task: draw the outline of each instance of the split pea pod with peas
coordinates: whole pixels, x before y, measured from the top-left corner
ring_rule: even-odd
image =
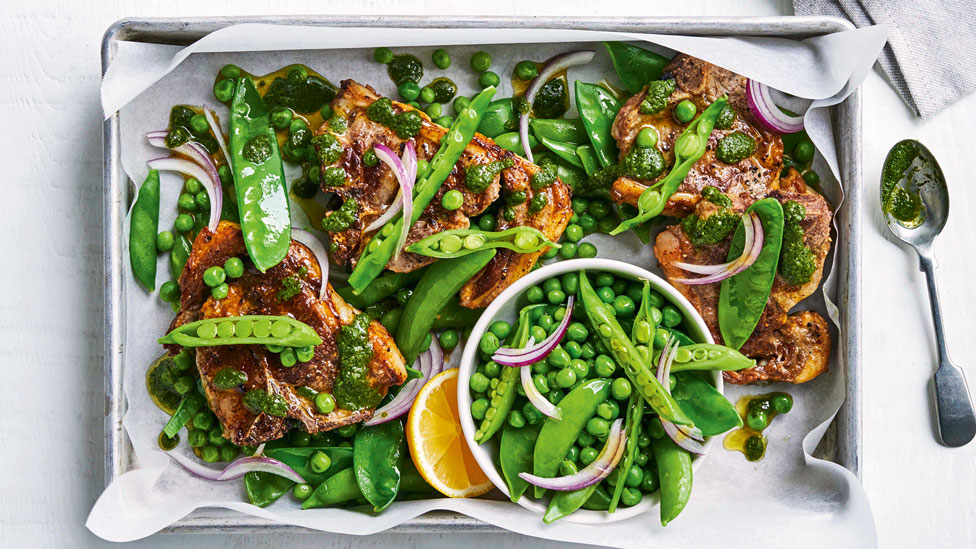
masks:
[[[157,341],[161,344],[174,344],[186,347],[256,344],[273,345],[285,347],[300,347],[315,346],[322,343],[321,337],[307,324],[287,316],[249,315],[244,316],[203,319],[179,326]]]
[[[430,257],[445,258],[460,257],[482,250],[496,248],[505,248],[520,253],[532,253],[541,251],[547,247],[560,248],[559,244],[549,241],[545,234],[533,227],[522,226],[496,232],[473,229],[455,229],[443,231],[427,237],[409,246],[407,251]]]

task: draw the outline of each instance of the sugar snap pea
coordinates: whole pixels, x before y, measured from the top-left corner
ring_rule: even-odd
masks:
[[[406,273],[388,273],[375,279],[361,292],[355,293],[350,285],[335,290],[345,301],[354,307],[362,310],[394,294],[401,289],[418,281],[425,271],[426,267]]]
[[[310,445],[305,447],[298,447],[290,446],[275,448],[265,448],[263,455],[280,461],[291,467],[303,477],[309,484],[316,486],[337,472],[353,464],[353,448],[347,447]],[[316,452],[322,452],[330,458],[331,464],[329,468],[323,472],[317,472],[311,468],[310,459]]]
[[[137,198],[133,206],[130,221],[129,248],[130,262],[134,277],[146,290],[152,292],[155,288],[157,257],[156,239],[158,230],[160,195],[159,176],[158,170],[151,169],[139,189]]]
[[[402,452],[406,450],[405,445],[404,427],[402,421],[395,420],[376,425],[361,428],[356,433],[353,446],[353,465],[360,491],[367,500],[373,505],[374,511],[382,511],[394,501],[400,489],[401,474],[398,466]]]
[[[601,166],[606,167],[616,163],[618,153],[616,143],[611,134],[611,130],[617,114],[621,106],[620,102],[605,88],[599,85],[586,83],[577,80],[575,86],[576,104],[596,156]]]
[[[530,128],[535,136],[540,139],[546,139],[559,142],[580,145],[588,142],[588,139],[585,127],[580,119],[545,119],[531,118],[529,122]]]
[[[499,445],[499,463],[512,501],[517,502],[528,487],[529,483],[517,475],[522,472],[530,472],[532,468],[533,449],[542,424],[533,425],[529,424],[517,429],[506,423],[503,429]]]
[[[601,300],[591,285],[584,270],[579,272],[580,294],[583,307],[598,335],[614,356],[634,385],[654,411],[667,420],[680,425],[691,425],[691,421],[657,379],[650,367],[641,358],[640,354],[616,319],[613,308]]]
[[[559,157],[571,164],[579,168],[584,168],[583,163],[577,153],[578,146],[571,143],[556,141],[543,137],[539,139],[543,145]]]
[[[533,475],[549,478],[555,477],[560,463],[576,441],[589,419],[593,417],[598,406],[609,397],[611,381],[605,378],[598,378],[586,382],[567,393],[557,406],[561,412],[561,419],[546,418],[539,433],[533,453]],[[535,497],[541,497],[546,490],[535,486]]]
[[[250,502],[259,507],[265,507],[273,503],[292,488],[295,483],[291,480],[271,473],[263,472],[250,472],[245,475],[244,482],[245,492]]]
[[[407,364],[412,364],[417,355],[421,352],[424,341],[428,335],[437,315],[445,305],[469,279],[487,265],[497,252],[493,249],[484,249],[463,257],[439,261],[429,267],[418,283],[406,304],[395,338],[398,347],[403,354]]]
[[[452,229],[433,234],[409,246],[408,251],[430,257],[445,258],[461,257],[483,249],[504,248],[520,253],[535,253],[548,247],[561,248],[559,244],[549,241],[543,233],[536,228],[525,226],[520,226],[502,231],[484,231],[477,229]]]
[[[194,347],[253,344],[276,345],[287,347],[304,347],[322,344],[322,338],[307,324],[287,316],[248,315],[240,316],[203,319],[179,326],[157,341],[161,344],[174,344],[186,347]],[[219,328],[228,324],[230,328]]]
[[[651,444],[657,465],[660,482],[661,501],[660,506],[660,518],[662,526],[665,526],[677,517],[689,501],[692,488],[692,474],[691,457],[689,453],[676,445],[669,437],[665,436],[657,439],[652,438]]]
[[[601,482],[595,485],[596,487],[590,497],[582,506],[583,509],[601,511],[605,511],[609,509],[610,500],[610,496]]]
[[[719,327],[725,344],[734,349],[739,349],[751,335],[759,321],[768,300],[776,274],[780,253],[784,228],[784,211],[779,201],[774,198],[766,198],[753,203],[746,211],[756,213],[762,222],[764,233],[764,242],[758,258],[752,265],[740,273],[722,281],[720,289],[718,313]],[[744,244],[744,228],[740,222],[733,238],[728,256],[731,260],[741,255]]]
[[[196,412],[200,410],[205,406],[206,402],[203,396],[196,392],[192,392],[185,395],[174,412],[170,419],[165,425],[162,432],[169,438],[173,438],[193,416]]]
[[[644,401],[636,392],[632,392],[628,405],[628,412],[625,429],[626,434],[625,453],[623,459],[618,466],[618,479],[608,507],[608,512],[613,513],[616,509],[626,483],[624,481],[634,462],[637,452],[637,443],[641,430],[641,422],[643,418]]]
[[[742,419],[731,402],[725,397],[710,383],[699,376],[696,372],[688,371],[675,373],[677,383],[670,393],[681,406],[683,411],[693,420],[695,426],[706,436],[713,436],[724,433],[728,430],[742,426]]]
[[[436,330],[449,329],[461,329],[473,326],[478,320],[483,312],[483,309],[471,309],[461,306],[457,298],[453,298],[448,301],[437,315],[432,325],[432,329]]]
[[[648,82],[659,79],[664,68],[670,61],[670,59],[645,49],[622,42],[603,42],[610,56],[611,61],[618,76],[627,89],[633,94],[639,93]]]
[[[547,507],[547,509],[543,517],[543,521],[548,524],[573,513],[583,506],[588,501],[592,498],[597,489],[598,483],[587,487],[570,491],[558,491],[554,493]]]
[[[430,203],[446,179],[453,171],[461,155],[473,137],[486,107],[496,91],[495,87],[488,87],[478,94],[457,117],[442,139],[439,149],[431,160],[426,174],[422,174],[416,186],[411,220],[405,220],[412,226]],[[396,221],[391,221],[393,229],[374,251],[366,253],[357,264],[348,281],[355,293],[360,293],[380,274],[396,251],[397,240],[394,236],[400,233],[404,220],[401,215]]]
[[[169,263],[170,273],[174,280],[178,280],[187,261],[192,250],[192,246],[189,240],[181,234],[176,236],[173,248],[170,251]]]
[[[281,262],[287,254],[291,241],[291,218],[282,160],[274,128],[270,124],[268,110],[250,77],[246,76],[238,80],[231,106],[230,131],[230,144],[233,170],[241,227],[247,251],[257,269],[263,272]]]
[[[520,372],[518,368],[504,367],[499,376],[499,383],[489,393],[490,405],[480,426],[473,437],[474,441],[480,444],[487,441],[505,424],[510,410],[516,398]],[[531,311],[545,305],[537,304],[525,307],[520,311],[518,329],[514,331],[509,340],[509,344],[515,348],[522,348],[528,343],[531,324],[530,315]]]
[[[735,371],[756,366],[756,361],[745,356],[736,350],[722,345],[712,344],[685,344],[681,343],[671,369],[673,373],[690,370],[710,370]],[[656,352],[654,364],[660,359],[660,352]]]
[[[684,180],[693,165],[700,159],[707,149],[708,141],[719,115],[728,101],[725,96],[713,102],[708,108],[685,128],[675,141],[674,150],[674,163],[668,175],[644,190],[638,200],[638,215],[621,222],[610,234],[615,235],[639,225],[661,214],[669,198],[673,195]]]
[[[634,319],[631,337],[635,346],[640,345],[647,346],[649,354],[653,356],[653,345],[655,325],[651,311],[652,304],[651,299],[651,290],[649,281],[644,281],[641,294],[642,296],[640,306]]]
[[[348,502],[362,496],[353,466],[340,470],[316,487],[311,496],[302,503],[302,509],[308,509],[322,507]]]

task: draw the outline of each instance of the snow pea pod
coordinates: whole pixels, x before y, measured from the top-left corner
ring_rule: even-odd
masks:
[[[205,406],[206,402],[203,396],[196,392],[191,392],[183,397],[170,419],[165,425],[162,431],[168,438],[173,438],[193,416],[196,412],[200,410]]]
[[[593,417],[598,406],[608,398],[611,384],[609,379],[597,378],[586,382],[571,391],[559,402],[558,407],[561,413],[561,419],[557,420],[547,417],[542,426],[534,448],[533,457],[533,474],[551,479],[556,476],[560,464],[576,441],[589,419]],[[535,486],[535,497],[541,497],[546,490]]]
[[[621,106],[620,102],[605,88],[596,84],[585,83],[577,80],[575,84],[576,104],[588,136],[600,165],[606,167],[616,163],[618,153],[616,144],[611,134],[612,125]]]
[[[582,506],[583,509],[601,511],[605,511],[609,509],[610,500],[610,496],[601,482],[596,484],[596,487],[590,497]]]
[[[614,68],[621,81],[632,94],[638,93],[650,81],[659,79],[665,66],[669,63],[670,59],[645,49],[622,42],[604,42]]]
[[[526,425],[520,428],[516,428],[506,423],[502,432],[499,447],[499,461],[503,476],[509,491],[510,498],[513,502],[517,502],[528,487],[529,483],[517,475],[522,472],[530,472],[532,469],[533,451],[541,425]]]
[[[374,511],[381,511],[394,501],[400,489],[401,474],[398,465],[405,443],[404,429],[402,421],[389,421],[384,423],[359,429],[356,433],[353,446],[353,465],[360,491],[367,500],[373,505]]]
[[[460,329],[472,326],[477,322],[484,309],[471,309],[461,306],[457,298],[452,298],[441,310],[437,315],[432,325],[432,329],[436,330],[447,329]]]
[[[497,386],[489,392],[490,405],[480,426],[473,437],[474,441],[480,444],[486,442],[504,425],[517,395],[517,388],[520,372],[518,368],[510,367],[503,367],[501,372]],[[544,304],[536,304],[525,307],[520,311],[518,329],[509,337],[509,345],[515,348],[522,348],[528,343],[531,324],[529,313]]]
[[[510,132],[518,128],[519,119],[513,109],[511,98],[504,98],[492,102],[487,106],[480,122],[477,127],[477,131],[488,137],[493,139],[505,133]]]
[[[583,506],[588,501],[592,498],[597,489],[598,483],[587,487],[576,490],[568,491],[558,491],[553,494],[543,518],[544,522],[548,524],[573,513]]]
[[[535,228],[526,226],[520,226],[501,231],[494,232],[475,229],[452,229],[436,233],[410,245],[406,251],[430,257],[445,258],[462,257],[483,250],[495,248],[505,248],[520,253],[535,253],[548,247],[561,248],[559,244],[549,241],[544,233]]]
[[[180,234],[176,236],[173,248],[170,250],[169,263],[170,273],[173,279],[178,280],[187,261],[192,250],[192,245],[186,237]]]
[[[671,393],[682,409],[694,422],[695,426],[706,436],[714,436],[735,428],[742,426],[742,419],[737,412],[733,404],[729,401],[707,381],[698,376],[695,372],[680,372],[675,374],[677,382]]]
[[[600,165],[592,145],[582,145],[577,148],[577,154],[580,158],[587,177],[592,177],[596,172],[600,170]]]
[[[784,211],[779,201],[774,198],[766,198],[752,204],[746,212],[756,212],[762,222],[764,233],[764,242],[759,256],[752,265],[740,273],[721,282],[718,312],[719,326],[724,343],[735,350],[739,349],[751,335],[759,321],[768,300],[776,274],[780,253],[784,228]],[[728,255],[731,260],[741,255],[744,244],[744,228],[740,222],[733,238]]]
[[[130,221],[129,250],[130,262],[134,277],[147,291],[152,292],[155,288],[157,257],[156,239],[158,232],[160,193],[159,174],[158,170],[151,169],[139,189],[137,198],[133,206]]]
[[[399,290],[416,282],[421,278],[426,269],[425,267],[406,273],[390,273],[376,278],[360,293],[355,293],[351,286],[346,286],[335,291],[346,301],[354,307],[362,310],[394,294]]]
[[[667,176],[644,190],[638,200],[638,215],[623,221],[610,234],[615,235],[632,228],[661,214],[668,200],[677,190],[688,174],[691,168],[702,156],[707,149],[709,137],[715,125],[716,120],[728,101],[725,96],[714,101],[708,108],[685,128],[676,140],[673,148],[675,157],[673,166]]]
[[[263,472],[250,472],[245,475],[244,482],[245,492],[249,500],[252,504],[262,508],[267,506],[274,502],[291,489],[295,483],[288,479],[271,473]]]
[[[287,316],[254,315],[204,319],[182,325],[157,340],[159,344],[175,344],[184,347],[203,347],[207,346],[268,344],[289,347],[304,347],[322,344],[322,339],[314,329],[302,322]]]
[[[552,140],[543,137],[539,139],[543,145],[559,157],[571,164],[579,168],[584,168],[583,163],[577,153],[578,146],[573,144]]]
[[[745,356],[736,350],[722,345],[712,344],[686,344],[679,341],[680,345],[671,369],[672,373],[691,370],[709,370],[734,371],[756,366],[756,361]],[[660,351],[655,355],[654,364],[660,359]]]
[[[519,132],[509,132],[496,136],[494,139],[495,143],[501,148],[521,156],[526,156],[521,140]],[[529,134],[529,145],[530,149],[535,147],[538,143],[535,137]]]
[[[655,325],[651,311],[651,290],[649,281],[644,281],[642,289],[642,296],[639,310],[635,316],[632,328],[631,338],[635,346],[638,345],[644,345],[648,347],[648,354],[653,356],[653,346]]]
[[[407,364],[412,364],[417,355],[421,352],[423,344],[431,329],[437,315],[449,301],[469,279],[486,266],[496,253],[496,249],[484,249],[462,257],[439,261],[429,267],[416,286],[405,306],[397,331],[395,340]]]
[[[615,512],[620,498],[626,485],[624,481],[634,462],[637,452],[637,443],[640,432],[641,421],[643,417],[644,400],[634,391],[629,400],[625,429],[626,437],[625,454],[623,460],[618,464],[619,472],[618,480],[607,509],[611,513]]]
[[[274,130],[270,124],[268,110],[250,77],[245,76],[238,81],[231,106],[230,133],[230,148],[241,228],[247,251],[257,269],[263,272],[281,262],[286,255],[291,241],[291,221],[288,197],[281,155]]]
[[[661,501],[660,506],[660,518],[662,526],[665,526],[677,517],[686,505],[690,498],[692,487],[692,467],[690,454],[676,445],[670,438],[665,436],[658,439],[652,438],[651,444],[657,465],[660,484]]]
[[[533,118],[529,120],[530,129],[537,138],[579,145],[587,142],[588,139],[585,127],[580,119],[543,119]]]
[[[585,311],[597,334],[613,355],[633,384],[653,410],[667,420],[680,425],[691,425],[691,421],[657,379],[649,365],[645,364],[630,338],[617,321],[612,307],[601,300],[591,285],[584,270],[579,272],[580,297]]]
[[[430,162],[427,173],[423,174],[414,189],[413,213],[408,223],[412,226],[430,203],[444,182],[453,171],[461,155],[473,137],[486,107],[496,90],[493,86],[481,91],[456,118],[451,127],[443,137],[439,149]],[[397,237],[405,220],[400,215],[396,221],[391,221],[393,229],[374,251],[368,252],[363,256],[347,280],[355,293],[360,293],[380,274],[396,251]]]
[[[344,503],[362,497],[353,466],[339,470],[339,471],[320,484],[302,504],[302,509],[309,509]]]

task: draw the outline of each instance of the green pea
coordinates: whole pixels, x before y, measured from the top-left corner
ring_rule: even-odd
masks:
[[[218,461],[220,456],[219,448],[211,445],[205,445],[201,450],[201,457],[205,462],[209,463],[213,463]]]
[[[226,338],[233,337],[235,333],[235,326],[233,322],[229,321],[225,321],[217,324],[217,336],[221,338]]]
[[[279,355],[280,361],[283,367],[293,367],[297,362],[297,357],[294,349],[290,347],[283,349]]]
[[[298,360],[302,362],[308,362],[314,357],[315,347],[310,345],[311,346],[296,348],[295,350],[295,354]]]
[[[178,209],[186,211],[195,211],[197,207],[197,203],[194,196],[188,193],[184,193],[179,196],[178,201]]]
[[[168,303],[175,303],[180,300],[181,292],[179,285],[173,281],[165,281],[160,288],[160,297],[163,302]]]
[[[535,373],[544,375],[550,373],[551,369],[547,359],[543,359],[531,365],[531,370]]]
[[[174,222],[174,226],[177,231],[181,233],[185,233],[191,231],[194,225],[194,220],[192,216],[184,213],[179,215]]]
[[[626,486],[632,488],[636,488],[640,486],[643,480],[644,473],[638,466],[632,465],[626,474],[625,481]]]
[[[619,416],[620,408],[615,400],[608,400],[597,406],[597,415],[607,421],[613,421]]]
[[[586,432],[596,437],[601,437],[606,435],[609,433],[610,425],[608,421],[599,417],[594,417],[587,421],[586,428]]]
[[[559,474],[563,476],[567,476],[575,474],[578,472],[578,469],[573,461],[568,459],[561,462],[559,466]]]
[[[470,99],[466,97],[460,95],[455,98],[453,103],[455,114],[460,114],[470,103]]]
[[[566,297],[565,293],[559,290],[555,290],[547,294],[547,299],[549,303],[554,304],[559,304],[565,301]]]
[[[491,323],[489,327],[490,332],[496,335],[499,340],[503,340],[507,338],[511,333],[512,327],[508,322],[502,320],[498,320]]]
[[[580,225],[576,224],[571,224],[566,227],[565,234],[566,238],[572,242],[577,242],[584,237],[584,230]]]
[[[598,456],[599,452],[595,448],[589,447],[583,447],[579,452],[579,461],[584,465],[588,465],[594,461]]]
[[[210,289],[212,297],[216,300],[220,300],[226,298],[229,292],[229,287],[227,283],[222,283]]]
[[[576,383],[577,379],[576,373],[570,367],[566,367],[559,371],[556,377],[556,384],[561,388],[567,388]]]
[[[614,290],[610,287],[605,286],[597,289],[597,293],[601,300],[605,303],[609,304],[613,304],[616,297]]]
[[[231,64],[227,64],[220,69],[220,75],[226,78],[235,79],[239,78],[241,75],[241,70],[238,66]]]
[[[544,419],[543,414],[530,402],[525,402],[522,407],[522,414],[528,424],[533,425],[537,424]],[[517,386],[521,388],[521,385]]]
[[[581,353],[581,357],[587,360],[592,359],[596,356],[596,352],[593,345],[587,342],[581,345],[582,352]]]
[[[500,343],[498,337],[494,334],[490,332],[486,332],[482,337],[479,343],[479,347],[482,352],[488,355],[494,354],[500,347]]]
[[[442,349],[449,351],[455,348],[459,342],[459,335],[457,331],[449,329],[441,333],[439,337],[439,342]]]
[[[691,101],[686,99],[679,102],[674,109],[674,118],[681,123],[688,123],[694,118],[697,113],[697,106]]]
[[[197,209],[201,211],[205,211],[209,209],[209,196],[206,191],[201,191],[195,195],[194,199],[197,205]]]
[[[214,338],[217,332],[217,328],[215,324],[211,323],[206,323],[200,325],[197,329],[197,333],[198,337],[206,339]]]
[[[547,358],[550,365],[556,368],[563,368],[568,366],[572,360],[568,353],[561,345],[558,345],[550,354]]]
[[[820,179],[819,175],[816,171],[812,170],[807,170],[802,176],[804,181],[807,185],[815,187],[819,185]]]
[[[662,322],[664,326],[671,327],[677,326],[682,322],[683,318],[682,314],[678,310],[677,308],[672,305],[668,304],[661,309],[662,313]]]
[[[383,64],[387,64],[391,62],[394,56],[393,52],[390,48],[386,47],[379,47],[374,50],[373,57],[376,62]]]
[[[768,417],[766,412],[759,409],[749,410],[746,419],[746,423],[749,428],[759,432],[765,429],[768,424]]]
[[[621,492],[621,503],[629,508],[639,504],[641,502],[643,495],[641,491],[635,488],[627,487]]]
[[[229,462],[234,460],[237,456],[239,452],[238,448],[230,444],[226,444],[220,448],[220,461],[225,462]]]
[[[606,378],[610,377],[615,373],[616,365],[612,358],[605,354],[601,354],[595,358],[595,370],[598,376]]]
[[[226,103],[230,101],[233,96],[235,84],[233,80],[228,78],[217,80],[214,86],[213,91],[215,98],[222,103]]]
[[[636,306],[633,300],[629,297],[625,295],[617,295],[613,301],[613,306],[615,313],[619,316],[626,316],[633,315],[636,310]]]
[[[202,184],[195,178],[191,177],[186,180],[184,187],[185,191],[190,194],[196,194],[203,189]]]
[[[174,235],[169,231],[165,230],[158,233],[156,239],[156,247],[158,251],[163,252],[171,250],[175,242]]]
[[[320,414],[329,414],[335,409],[336,405],[334,397],[330,393],[320,392],[315,396],[314,403],[317,410]]]
[[[646,433],[641,433],[639,437],[637,442],[639,448],[646,448],[650,445],[651,441],[650,437]]]
[[[284,107],[276,107],[269,112],[269,121],[272,127],[281,130],[288,128],[294,116],[293,112],[290,108]]]
[[[441,104],[437,103],[431,103],[423,110],[433,119],[437,118],[442,115],[442,108]]]
[[[579,358],[582,354],[582,348],[578,342],[574,341],[569,341],[564,344],[564,347],[569,355],[574,359]]]
[[[593,445],[597,440],[594,436],[589,433],[584,429],[579,433],[577,440],[577,444],[582,447],[589,447]]]
[[[558,405],[559,403],[566,394],[561,390],[555,388],[549,392],[548,397],[549,401],[554,405]]]
[[[321,107],[320,111],[320,115],[323,120],[330,120],[334,114],[332,107],[327,103]]]
[[[442,205],[445,210],[452,211],[461,208],[464,202],[464,197],[462,193],[456,189],[452,189],[443,194],[442,201]]]
[[[597,249],[595,245],[588,242],[584,242],[579,244],[577,249],[578,255],[582,258],[592,258],[597,256]],[[563,246],[564,247],[568,246],[565,243]]]
[[[618,224],[616,217],[612,216],[608,216],[598,222],[597,231],[603,233],[610,233],[615,229]]]
[[[419,98],[420,102],[425,103],[433,103],[436,98],[436,92],[431,88],[427,86],[421,88],[419,94]]]
[[[787,414],[792,408],[793,404],[793,400],[791,396],[785,393],[783,394],[778,394],[772,397],[771,404],[774,411],[779,414]]]
[[[204,114],[196,114],[190,118],[189,124],[192,131],[199,134],[209,131],[209,124]]]
[[[235,256],[227,260],[224,265],[223,270],[227,277],[235,279],[243,275],[244,267],[243,261]]]
[[[478,51],[471,56],[470,65],[473,71],[481,73],[488,70],[491,66],[491,55],[484,51]]]
[[[449,68],[451,64],[451,59],[449,53],[444,49],[435,49],[432,54],[432,60],[435,66],[441,70],[445,70]]]
[[[331,466],[332,462],[330,457],[325,452],[317,451],[309,458],[309,466],[313,472],[322,474],[327,471]]]
[[[585,361],[578,359],[572,359],[568,367],[573,370],[578,380],[584,379],[589,373],[589,365]]]
[[[533,383],[539,392],[545,394],[549,392],[550,388],[548,380],[546,376],[541,374],[538,374],[533,377]]]
[[[478,81],[479,86],[483,88],[487,88],[493,86],[498,86],[500,83],[500,78],[498,74],[494,72],[490,71],[485,71],[479,76]]]
[[[449,128],[453,123],[453,118],[450,116],[444,115],[446,116],[441,116],[435,119],[434,122],[439,125],[445,128]]]
[[[559,250],[559,255],[564,259],[571,259],[575,257],[577,253],[578,248],[576,243],[571,242],[567,242],[562,244],[562,246]]]
[[[237,322],[235,328],[235,332],[238,337],[248,337],[252,334],[253,328],[253,322],[248,319],[242,319]]]
[[[516,76],[521,80],[528,81],[534,79],[538,73],[538,68],[535,62],[526,60],[518,63],[515,68]]]
[[[311,485],[302,483],[304,484],[296,484],[292,491],[293,496],[297,499],[301,501],[305,501],[312,495],[313,489]]]
[[[472,402],[471,409],[471,413],[473,418],[479,421],[484,420],[486,411],[490,408],[489,400],[485,398],[481,398]]]
[[[647,425],[647,432],[650,438],[657,440],[661,439],[665,436],[665,432],[663,427],[660,421],[656,418],[652,418]]]
[[[215,418],[211,412],[204,410],[193,415],[192,420],[192,424],[195,429],[205,430],[209,430],[213,424]]]
[[[198,448],[203,446],[207,444],[207,433],[201,430],[194,429],[189,431],[187,440],[189,445],[194,448]]]
[[[210,287],[214,287],[224,282],[226,278],[226,274],[223,268],[218,266],[213,266],[207,269],[206,269],[203,275],[203,280],[206,285]]]
[[[572,445],[566,455],[565,459],[574,463],[578,461],[579,459],[580,448],[575,445]]]
[[[543,328],[539,326],[532,326],[530,329],[530,336],[534,339],[535,343],[539,343],[547,338],[547,331]]]
[[[794,160],[801,164],[805,164],[809,162],[813,159],[815,152],[814,144],[809,140],[804,140],[797,143],[793,152],[793,156]]]
[[[637,465],[642,467],[646,465],[649,461],[649,454],[645,452],[640,452],[635,455],[634,462]],[[645,470],[645,476],[647,473]]]
[[[545,294],[541,288],[537,286],[534,286],[529,288],[526,292],[526,296],[527,300],[531,303],[541,303],[545,298]]]
[[[420,95],[420,88],[418,84],[411,80],[406,80],[398,86],[397,90],[400,97],[407,101],[415,101]]]
[[[632,390],[631,382],[627,378],[621,377],[614,380],[611,385],[611,393],[613,397],[618,400],[625,400],[630,397]]]
[[[508,424],[515,428],[520,428],[525,426],[526,422],[525,418],[520,410],[512,410],[508,416]]]

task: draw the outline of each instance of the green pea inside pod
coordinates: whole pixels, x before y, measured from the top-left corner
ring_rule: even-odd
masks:
[[[310,326],[293,318],[282,316],[250,315],[241,317],[226,317],[200,320],[179,326],[157,341],[161,344],[174,344],[186,347],[251,344],[274,345],[285,347],[299,347],[316,346],[322,343],[322,339]]]

